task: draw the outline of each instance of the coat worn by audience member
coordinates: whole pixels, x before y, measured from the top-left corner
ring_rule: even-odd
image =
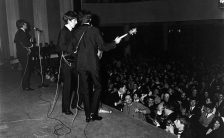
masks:
[[[125,114],[134,118],[141,119],[139,120],[146,121],[146,119],[145,115],[150,113],[150,111],[147,107],[142,104],[138,102],[133,102],[131,97],[130,95],[126,95],[125,98],[126,103],[125,104],[123,108],[123,110],[124,114]]]

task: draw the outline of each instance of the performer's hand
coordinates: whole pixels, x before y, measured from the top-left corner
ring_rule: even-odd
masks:
[[[30,48],[26,48],[28,56],[31,52],[31,49]]]
[[[115,41],[115,44],[119,44],[122,38],[120,37],[116,37],[114,41]]]
[[[28,54],[32,53],[31,52],[31,49],[30,48],[26,49],[28,50]]]
[[[134,112],[139,112],[141,111],[137,108],[133,109],[136,111]]]

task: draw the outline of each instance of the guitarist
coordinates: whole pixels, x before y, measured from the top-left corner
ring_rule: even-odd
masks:
[[[62,113],[63,113],[67,115],[73,115],[73,113],[70,109],[72,93],[71,87],[77,84],[75,83],[71,85],[72,79],[73,78],[74,78],[74,82],[76,82],[76,76],[77,76],[76,69],[76,63],[73,59],[72,56],[67,56],[71,53],[71,49],[69,49],[69,46],[73,37],[73,30],[74,28],[77,24],[77,13],[72,11],[69,11],[64,14],[63,19],[65,23],[65,24],[61,30],[60,31],[58,39],[58,46],[61,52],[61,63],[63,79],[62,101]],[[72,77],[73,74],[75,77]]]
[[[33,68],[32,67],[32,59],[30,55],[31,51],[31,49],[30,49],[32,46],[31,39],[32,39],[30,34],[29,34],[27,30],[28,30],[28,22],[22,19],[16,21],[16,26],[18,29],[15,35],[14,41],[16,45],[17,52],[17,56],[22,66],[23,70],[22,69],[23,74],[22,83],[22,89],[25,91],[30,91],[35,90],[30,87],[30,82],[31,72]]]
[[[81,11],[79,15],[80,23],[80,27],[76,30],[74,39],[73,39],[72,43],[74,47],[74,50],[78,53],[77,62],[77,69],[79,76],[79,85],[80,83],[79,90],[81,95],[83,95],[84,101],[84,107],[86,119],[86,122],[88,122],[96,120],[100,120],[103,118],[102,117],[98,115],[98,112],[100,96],[102,88],[101,83],[100,72],[99,59],[97,55],[98,49],[102,51],[108,51],[115,48],[116,44],[120,43],[121,39],[122,38],[116,37],[114,41],[108,44],[105,44],[103,40],[100,32],[99,29],[91,25],[92,16],[90,12],[85,11]],[[78,45],[79,39],[80,43]],[[89,83],[90,80],[92,83]],[[80,41],[81,36],[82,38]]]

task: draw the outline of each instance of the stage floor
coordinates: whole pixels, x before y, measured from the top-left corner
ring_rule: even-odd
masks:
[[[31,78],[31,87],[35,89],[34,91],[23,91],[20,86],[21,82],[21,76],[18,70],[12,69],[12,65],[1,65],[0,68],[0,137],[3,138],[175,138],[176,136],[168,133],[145,122],[127,117],[123,113],[105,105],[104,104],[102,108],[113,111],[110,113],[103,113],[99,114],[103,117],[103,120],[86,123],[85,118],[84,111],[79,111],[73,110],[74,116],[67,116],[61,113],[61,86],[58,87],[59,96],[57,100],[53,100],[55,99],[57,84],[49,81],[47,81],[50,87],[44,88],[39,88],[40,81],[41,81],[37,74],[33,74]],[[53,109],[51,106],[54,103],[56,103]],[[49,114],[52,110],[52,112],[49,116]]]

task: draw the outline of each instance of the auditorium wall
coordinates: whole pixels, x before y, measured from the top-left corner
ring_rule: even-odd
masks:
[[[156,22],[179,21],[197,20],[218,19],[224,19],[224,9],[218,8],[218,0],[162,0],[160,1],[147,1],[143,2],[123,3],[104,3],[100,4],[96,3],[85,3],[82,5],[83,9],[89,10],[96,14],[100,17],[101,21],[101,25],[113,24],[118,23],[127,23],[150,22]]]

